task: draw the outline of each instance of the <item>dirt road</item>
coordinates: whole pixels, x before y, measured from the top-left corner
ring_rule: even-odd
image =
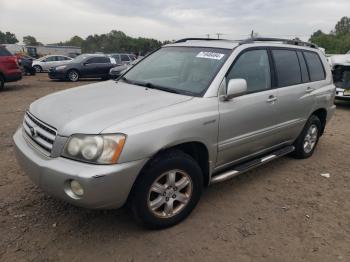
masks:
[[[190,217],[178,226],[163,231],[148,231],[135,224],[127,210],[105,211],[95,211],[78,208],[47,196],[28,179],[16,163],[12,141],[12,135],[21,123],[24,111],[32,101],[47,94],[76,86],[91,83],[87,80],[77,84],[71,83],[50,81],[45,73],[34,77],[25,77],[20,82],[8,84],[8,88],[0,94],[0,261],[217,261],[277,261],[350,261],[350,103],[339,103],[335,116],[328,126],[312,158],[305,160],[296,160],[289,157],[285,157],[224,183],[215,185],[206,190],[199,204]],[[321,177],[320,173],[330,173],[330,178]]]

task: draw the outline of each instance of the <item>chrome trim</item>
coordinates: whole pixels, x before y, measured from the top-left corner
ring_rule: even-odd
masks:
[[[27,141],[29,139],[36,144],[35,148],[40,149],[41,152],[48,156],[50,156],[53,149],[53,145],[55,141],[57,134],[57,130],[54,128],[38,119],[30,113],[26,111],[23,122],[23,130],[26,136]]]

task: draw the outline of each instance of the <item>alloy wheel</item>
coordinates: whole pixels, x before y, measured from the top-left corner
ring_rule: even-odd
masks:
[[[305,152],[306,153],[310,153],[314,148],[317,142],[318,136],[318,127],[314,124],[309,127],[309,128],[304,139],[303,147]]]
[[[149,209],[153,215],[162,218],[169,218],[174,216],[180,213],[187,205],[191,199],[193,187],[193,183],[191,177],[185,172],[181,170],[171,170],[164,173],[157,178],[151,186],[149,191],[147,204]]]

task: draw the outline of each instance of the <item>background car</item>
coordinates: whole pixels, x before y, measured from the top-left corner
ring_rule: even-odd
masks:
[[[35,59],[29,56],[20,54],[16,54],[17,59],[19,64],[22,69],[22,70],[24,73],[25,74],[35,75],[36,71],[33,67],[32,64]]]
[[[127,64],[119,65],[110,69],[109,74],[109,78],[112,79],[117,79],[127,70],[140,61],[141,59],[137,58],[139,59],[134,60],[129,64]]]
[[[33,67],[36,71],[38,73],[43,71],[47,71],[52,67],[54,67],[65,64],[68,62],[72,61],[73,59],[67,56],[59,55],[47,55],[49,56],[45,56],[33,61]]]
[[[108,56],[113,57],[116,61],[117,65],[121,65],[128,64],[132,63],[135,59],[136,61],[136,56],[132,54],[120,53],[115,53],[111,54],[108,54]]]
[[[329,62],[332,68],[333,80],[336,87],[336,99],[342,100],[346,100],[350,101],[350,54],[347,54],[343,55],[334,55],[329,58]]]
[[[84,54],[77,57],[68,64],[52,68],[49,71],[49,78],[54,79],[69,80],[73,82],[77,81],[81,78],[96,78],[109,79],[109,72],[111,68],[117,66],[115,59],[111,57],[101,54]]]
[[[20,68],[16,57],[11,54],[4,46],[0,46],[0,89],[1,91],[4,87],[4,83],[6,82],[10,82],[20,80],[22,77],[22,72]]]

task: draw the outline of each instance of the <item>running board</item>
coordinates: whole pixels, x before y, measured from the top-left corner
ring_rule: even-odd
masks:
[[[294,151],[295,150],[295,146],[288,146],[283,148],[282,148],[260,158],[257,158],[252,160],[236,166],[232,169],[223,173],[216,175],[211,178],[211,184],[222,182],[232,178],[249,170],[264,164],[288,154]]]

